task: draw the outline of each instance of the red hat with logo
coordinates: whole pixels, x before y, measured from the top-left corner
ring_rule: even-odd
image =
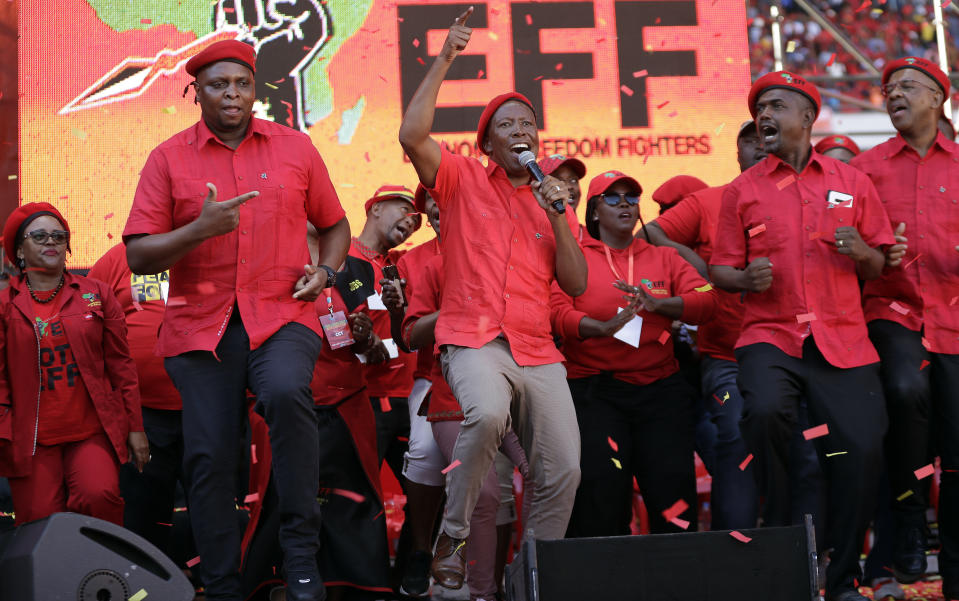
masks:
[[[847,149],[855,155],[859,155],[861,151],[857,144],[850,138],[844,135],[833,135],[822,139],[814,146],[814,150],[819,153],[824,153],[830,149],[841,148]]]
[[[945,97],[948,97],[950,89],[950,81],[948,77],[941,69],[938,65],[926,59],[919,57],[910,56],[898,59],[887,64],[882,75],[882,84],[885,85],[888,81],[893,73],[899,70],[909,68],[918,70],[934,80],[942,91]]]
[[[556,170],[565,165],[570,167],[578,178],[584,177],[586,172],[586,167],[582,162],[575,158],[568,157],[560,154],[555,154],[549,156],[538,162],[541,169],[545,175],[550,175]]]
[[[593,177],[590,182],[588,189],[587,198],[591,198],[601,195],[613,185],[618,182],[625,181],[637,189],[638,193],[642,194],[642,188],[638,181],[631,177],[617,170],[610,170]]]
[[[3,228],[3,246],[7,259],[14,263],[16,259],[16,250],[23,238],[26,229],[32,221],[41,216],[48,215],[58,219],[69,235],[70,231],[68,223],[54,206],[45,202],[34,202],[19,206],[10,214]]]
[[[367,214],[375,204],[388,200],[400,200],[408,202],[415,209],[416,205],[414,192],[403,186],[393,185],[384,185],[377,189],[375,193],[365,203],[364,207]],[[422,216],[417,211],[415,229],[419,229],[422,223]]]
[[[816,86],[796,74],[785,71],[777,71],[766,74],[754,82],[749,92],[747,102],[751,116],[755,119],[756,115],[756,103],[759,97],[767,90],[777,88],[791,90],[801,94],[807,98],[813,103],[817,118],[821,107],[821,96]]]
[[[652,194],[652,199],[663,207],[670,207],[674,205],[687,195],[697,191],[708,187],[708,184],[695,177],[687,175],[678,175],[669,179],[659,186]]]
[[[194,77],[206,66],[219,61],[229,61],[245,66],[255,73],[256,53],[251,45],[235,40],[224,40],[212,44],[193,56],[186,64],[185,69],[188,74]]]
[[[535,116],[535,110],[528,98],[521,94],[516,92],[509,92],[500,95],[490,100],[482,113],[478,123],[476,140],[478,149],[484,154],[487,154],[483,147],[486,137],[486,131],[490,121],[497,110],[504,104],[509,101],[517,101],[521,102],[529,107]]]

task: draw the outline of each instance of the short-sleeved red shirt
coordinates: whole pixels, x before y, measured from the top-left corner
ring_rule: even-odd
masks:
[[[959,253],[955,249],[959,242],[959,146],[940,133],[930,151],[922,159],[899,135],[854,158],[851,164],[866,173],[875,185],[893,228],[904,222],[908,248],[900,267],[886,269],[882,278],[864,283],[863,296],[866,320],[884,319],[896,322],[915,332],[922,328],[930,350],[938,353],[959,354]]]
[[[708,264],[713,253],[713,241],[720,212],[722,196],[726,186],[703,189],[689,194],[671,209],[658,217],[654,222],[659,225],[670,239],[691,248]],[[697,341],[700,353],[721,359],[735,361],[733,351],[741,330],[743,314],[743,305],[740,293],[731,293],[717,289],[718,303],[714,317],[699,326]]]
[[[507,339],[514,359],[522,367],[563,361],[550,336],[549,309],[550,285],[555,275],[556,244],[549,219],[534,197],[529,185],[514,187],[503,169],[491,161],[486,167],[476,159],[455,155],[444,149],[434,187],[430,192],[441,210],[443,225],[442,247],[446,274],[441,313],[436,326],[437,343],[479,348],[502,333]]]
[[[324,164],[308,136],[273,122],[252,118],[245,138],[235,151],[214,136],[202,120],[156,147],[143,168],[123,237],[170,232],[197,219],[207,194],[206,181],[215,184],[220,201],[254,190],[261,193],[241,207],[239,225],[235,231],[206,240],[178,261],[171,269],[169,299],[157,346],[157,355],[172,356],[194,350],[214,351],[236,304],[254,350],[286,323],[298,322],[320,334],[321,329],[311,303],[292,299],[295,282],[303,274],[303,266],[310,263],[305,233],[308,221],[321,230],[333,225],[345,216]]]
[[[397,267],[400,275],[407,283],[407,296],[413,293],[409,287],[410,281],[414,275],[420,273],[432,258],[440,254],[440,248],[439,239],[434,238],[411,249],[398,260]],[[434,359],[432,352],[422,352],[416,351],[416,364],[413,375],[413,379],[429,379]]]
[[[743,328],[736,348],[761,342],[773,344],[791,357],[801,357],[803,342],[811,334],[826,360],[837,368],[857,367],[878,361],[878,356],[867,335],[855,262],[836,251],[835,230],[843,226],[855,227],[869,247],[892,244],[894,237],[874,187],[865,174],[839,161],[812,151],[809,162],[800,174],[773,154],[736,178],[724,193],[711,264],[744,268],[755,258],[768,257],[773,266],[773,284],[763,293],[746,295]]]
[[[106,283],[112,289],[124,312],[127,325],[127,337],[131,356],[136,364],[142,406],[162,410],[179,410],[183,407],[180,396],[164,368],[163,359],[154,353],[160,327],[164,316],[169,280],[168,272],[152,275],[134,275],[128,268],[124,244],[117,244],[101,257],[89,271],[88,276]]]
[[[673,341],[670,334],[672,319],[663,315],[640,311],[643,322],[638,349],[612,337],[595,337],[584,339],[579,336],[579,324],[585,316],[604,322],[615,316],[619,308],[626,305],[621,291],[612,285],[617,279],[631,280],[634,285],[646,287],[649,294],[657,298],[682,297],[684,304],[682,320],[692,323],[701,323],[710,318],[715,308],[716,296],[711,287],[673,248],[652,246],[643,239],[634,239],[630,247],[625,249],[608,249],[616,272],[610,267],[604,244],[587,234],[582,245],[588,268],[587,290],[581,295],[571,299],[554,282],[551,302],[553,331],[562,338],[568,378],[584,377],[610,371],[617,379],[636,385],[645,385],[669,376],[679,370],[673,351]],[[628,266],[631,252],[633,256],[633,273],[630,277]]]
[[[352,345],[333,350],[328,341],[324,339],[320,354],[314,368],[314,374],[310,384],[315,406],[330,406],[335,405],[362,390],[366,385],[366,370],[354,353]],[[328,314],[327,294],[331,300],[333,312],[342,311],[346,316],[360,308],[349,309],[337,288],[327,288],[314,303],[317,316]]]

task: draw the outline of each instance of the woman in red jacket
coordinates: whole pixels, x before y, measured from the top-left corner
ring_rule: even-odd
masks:
[[[697,393],[679,374],[670,333],[673,319],[697,324],[711,317],[716,301],[708,283],[671,247],[656,247],[633,235],[639,214],[640,184],[634,179],[614,170],[595,176],[589,185],[583,250],[588,266],[587,292],[573,299],[554,286],[552,317],[554,331],[562,337],[568,378],[581,433],[581,481],[567,533],[567,537],[623,535],[630,533],[632,481],[635,475],[649,514],[650,528],[654,533],[696,529],[696,488],[694,458],[694,409]],[[625,301],[620,288],[632,291]]]
[[[118,486],[118,465],[132,456],[139,470],[149,460],[149,448],[142,424],[136,370],[128,349],[123,311],[109,287],[101,282],[68,273],[64,268],[70,240],[69,226],[57,210],[47,203],[29,203],[14,210],[3,229],[4,251],[15,260],[23,275],[11,279],[11,286],[0,293],[0,475],[9,477],[17,524],[41,519],[55,512],[74,511],[123,525],[123,505]]]

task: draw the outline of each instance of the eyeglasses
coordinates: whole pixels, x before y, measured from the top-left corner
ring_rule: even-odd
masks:
[[[881,86],[881,92],[884,97],[887,97],[893,93],[897,87],[901,88],[905,94],[911,94],[920,88],[924,88],[934,92],[939,91],[937,89],[914,80],[908,79],[903,79],[896,82],[887,83]]]
[[[601,196],[607,205],[612,206],[616,206],[624,200],[631,206],[635,206],[639,203],[640,195],[629,193],[630,194],[622,193],[607,192],[601,195]]]
[[[68,243],[70,235],[67,231],[57,230],[50,232],[43,230],[35,230],[25,234],[24,239],[28,237],[32,239],[37,244],[42,244],[46,243],[48,239],[52,239],[55,244],[60,245]]]

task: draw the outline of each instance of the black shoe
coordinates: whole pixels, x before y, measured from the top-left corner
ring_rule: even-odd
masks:
[[[425,597],[429,595],[430,583],[430,568],[432,560],[432,554],[428,551],[414,551],[409,558],[404,572],[400,589],[400,594],[411,597]]]
[[[854,589],[852,590],[846,590],[833,595],[826,594],[826,601],[869,601],[869,598],[864,596],[858,592],[859,591]]]
[[[893,564],[893,572],[896,578],[900,583],[909,584],[916,582],[924,576],[927,570],[926,545],[926,531],[924,526],[908,527],[896,543]]]
[[[287,575],[286,601],[325,601],[327,596],[325,586],[319,575],[317,570],[290,570]]]

